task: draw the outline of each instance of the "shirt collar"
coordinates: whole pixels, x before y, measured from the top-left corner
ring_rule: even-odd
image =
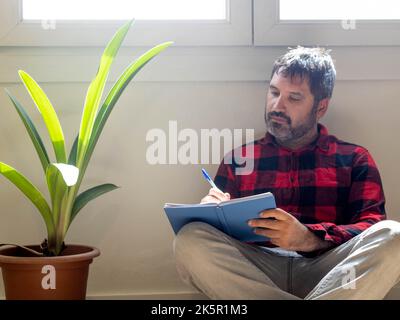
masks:
[[[318,130],[319,134],[317,139],[309,145],[301,149],[301,150],[308,149],[314,149],[312,148],[317,147],[320,149],[325,152],[329,150],[329,146],[330,136],[328,132],[328,129],[323,125],[319,123],[318,124]],[[263,144],[267,144],[282,148],[284,148],[276,142],[274,135],[273,137],[268,131],[259,143]]]

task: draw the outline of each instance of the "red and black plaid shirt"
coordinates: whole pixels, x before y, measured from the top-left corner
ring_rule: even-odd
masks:
[[[270,192],[274,194],[277,206],[293,215],[310,230],[320,238],[331,242],[336,246],[340,245],[365,230],[373,224],[386,219],[385,208],[385,200],[380,175],[374,160],[366,149],[360,146],[339,140],[334,135],[329,135],[327,129],[323,125],[318,124],[319,137],[312,144],[299,150],[293,151],[278,145],[273,136],[268,133],[261,139],[254,142],[254,169],[249,175],[235,175],[235,160],[230,164],[221,163],[215,178],[216,185],[225,192],[230,193],[232,199],[266,192]],[[309,254],[312,256],[323,252],[319,251]],[[273,245],[266,243],[262,245]]]

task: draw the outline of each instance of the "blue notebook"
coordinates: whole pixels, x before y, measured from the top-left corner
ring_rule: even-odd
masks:
[[[276,208],[275,198],[271,192],[261,194],[224,201],[219,203],[195,204],[180,204],[166,203],[164,207],[165,212],[176,235],[176,233],[185,225],[190,222],[199,221],[207,223],[222,231],[228,235],[238,240],[246,242],[268,241],[268,238],[255,234],[252,227],[247,224],[249,219],[259,218],[259,213],[264,210]]]

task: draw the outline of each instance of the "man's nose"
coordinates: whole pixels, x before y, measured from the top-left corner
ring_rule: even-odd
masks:
[[[276,100],[272,102],[271,109],[271,111],[280,112],[285,112],[286,110],[286,109],[282,96],[279,96]]]

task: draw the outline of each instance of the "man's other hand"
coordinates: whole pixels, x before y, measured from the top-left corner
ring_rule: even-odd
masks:
[[[304,225],[297,220],[293,215],[279,208],[263,211],[260,215],[260,219],[253,219],[249,221],[249,226],[254,227],[254,233],[270,238],[271,243],[283,249],[297,251],[309,252],[331,246],[332,244],[319,238]]]

